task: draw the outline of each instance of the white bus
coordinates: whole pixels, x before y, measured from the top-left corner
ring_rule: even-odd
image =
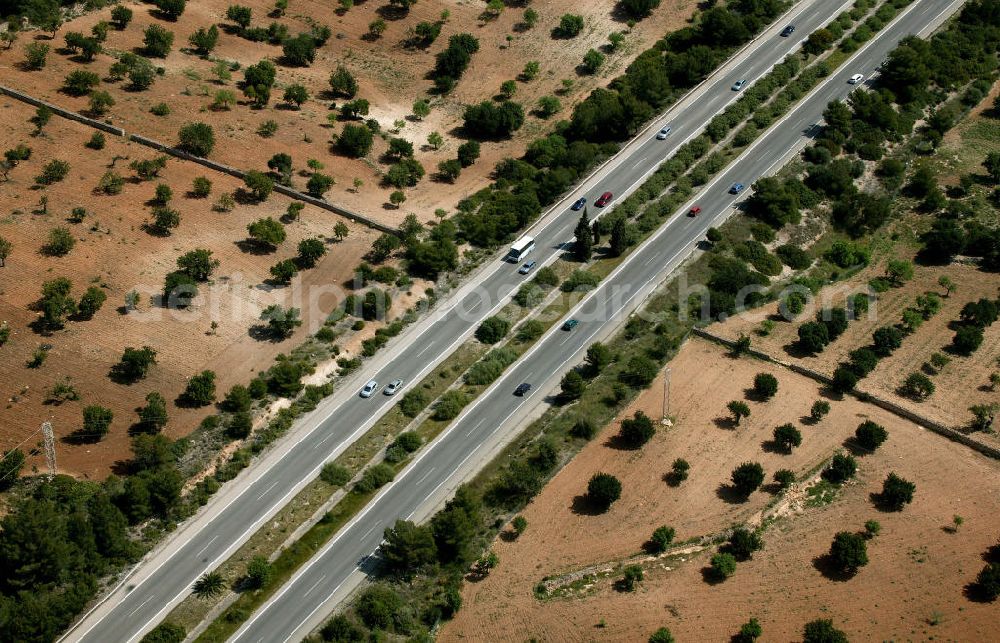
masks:
[[[525,236],[515,242],[512,246],[506,258],[506,260],[512,263],[518,263],[532,251],[535,247],[535,243],[533,238],[529,236]]]

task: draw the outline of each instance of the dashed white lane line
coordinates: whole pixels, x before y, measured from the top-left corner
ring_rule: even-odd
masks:
[[[325,573],[308,590],[303,594],[303,598],[307,597],[326,577]]]
[[[214,536],[202,549],[198,551],[195,557],[200,557],[203,552],[207,550],[207,549],[218,537],[219,536]]]
[[[258,495],[257,499],[259,500],[261,499],[276,486],[281,481],[276,481],[271,485],[259,495]]]

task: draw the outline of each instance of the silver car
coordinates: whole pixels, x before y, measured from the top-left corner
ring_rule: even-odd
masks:
[[[740,91],[746,85],[747,81],[746,79],[742,79],[737,81],[732,85],[731,89],[734,91]]]
[[[378,384],[375,380],[371,380],[361,389],[360,396],[363,398],[369,398],[376,392],[378,388]]]
[[[396,379],[391,382],[388,386],[386,386],[383,392],[385,395],[389,396],[393,395],[401,389],[403,385],[403,381],[400,379]]]
[[[668,126],[663,128],[658,132],[656,136],[657,140],[664,140],[671,134],[672,128]]]

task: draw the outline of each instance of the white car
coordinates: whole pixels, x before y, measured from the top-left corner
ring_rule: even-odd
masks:
[[[663,128],[657,133],[656,138],[658,140],[664,140],[671,134],[672,128],[668,126]]]
[[[360,396],[363,398],[369,398],[376,392],[378,388],[378,384],[375,380],[371,380],[361,389]]]
[[[400,379],[396,379],[386,386],[383,392],[385,395],[389,396],[393,395],[401,389],[403,385],[403,381]]]
[[[848,81],[849,84],[860,84],[863,79],[865,77],[861,74],[853,74]]]

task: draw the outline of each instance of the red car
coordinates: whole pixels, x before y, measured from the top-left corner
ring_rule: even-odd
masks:
[[[604,207],[612,200],[613,196],[611,192],[605,192],[599,197],[595,203],[599,207]]]
[[[701,211],[701,207],[697,205],[694,205],[689,211],[688,215],[693,217],[698,215]]]

